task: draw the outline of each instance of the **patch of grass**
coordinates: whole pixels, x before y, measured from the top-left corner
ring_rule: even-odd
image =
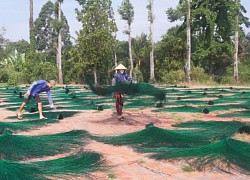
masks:
[[[115,179],[117,178],[115,174],[113,173],[109,173],[108,175],[108,179],[110,180]]]
[[[171,117],[176,124],[182,123],[183,121],[183,117],[181,117],[174,113],[174,114],[171,115]]]
[[[182,166],[181,170],[182,168],[182,171],[187,172],[192,172],[193,170],[193,168],[191,166],[187,165],[186,166]]]
[[[232,121],[237,121],[242,122],[242,118],[238,117],[234,118],[233,117]]]
[[[160,118],[165,117],[163,118],[170,116],[165,112],[160,112],[156,114],[157,119],[159,116]]]
[[[250,143],[250,135],[245,133],[241,134],[239,133],[237,133],[232,137],[237,140],[246,142]]]
[[[7,86],[7,83],[0,83],[0,87],[4,87]]]
[[[202,113],[196,113],[195,116],[197,119],[202,119],[204,116],[204,114]]]
[[[139,159],[138,162],[138,164],[144,164],[145,162],[145,160],[141,159]]]

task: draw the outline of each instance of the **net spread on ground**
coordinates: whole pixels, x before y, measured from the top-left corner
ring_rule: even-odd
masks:
[[[246,88],[221,87],[213,88],[190,88],[178,86],[162,86],[156,87],[146,83],[118,85],[117,87],[109,86],[97,86],[93,85],[85,86],[72,86],[56,87],[52,89],[52,97],[57,109],[51,111],[47,99],[46,94],[41,95],[43,104],[44,115],[49,119],[43,120],[39,120],[37,104],[32,100],[25,106],[22,120],[16,121],[16,116],[8,117],[9,121],[0,121],[0,178],[9,179],[21,178],[26,179],[46,179],[46,177],[54,176],[78,174],[88,174],[95,171],[102,171],[108,168],[104,161],[105,158],[100,153],[84,151],[84,145],[90,140],[119,146],[126,145],[131,147],[140,153],[149,153],[149,157],[158,160],[163,160],[173,161],[184,160],[188,161],[192,168],[200,171],[208,169],[218,169],[229,172],[233,169],[248,174],[250,173],[250,140],[246,141],[239,140],[234,138],[235,133],[245,133],[249,140],[249,121],[238,121],[237,118],[250,118],[250,89]],[[15,135],[16,132],[25,131],[40,127],[57,123],[62,119],[69,117],[86,110],[101,111],[108,109],[115,108],[114,92],[118,91],[125,94],[125,100],[124,107],[129,111],[137,108],[142,109],[151,108],[152,113],[200,113],[204,114],[215,113],[218,117],[225,118],[235,118],[235,120],[221,121],[216,121],[212,119],[209,121],[194,120],[173,125],[171,129],[159,128],[152,123],[147,125],[143,130],[116,136],[96,136],[89,134],[88,129],[82,130],[78,130],[62,133],[39,136],[29,136]],[[4,108],[12,111],[17,111],[24,99],[23,96],[29,87],[0,87],[0,95],[1,99],[0,108]],[[24,160],[67,153],[71,154],[59,159],[44,161],[24,162]],[[82,149],[74,153],[70,153],[74,149]]]

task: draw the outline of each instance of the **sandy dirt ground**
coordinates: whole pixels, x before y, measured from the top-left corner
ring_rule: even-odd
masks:
[[[109,167],[107,171],[93,173],[89,178],[83,177],[69,177],[55,178],[58,179],[67,179],[72,180],[76,179],[80,180],[85,179],[89,179],[104,180],[109,179],[126,180],[184,180],[188,179],[199,180],[246,180],[250,178],[250,176],[236,172],[229,173],[213,171],[214,172],[200,172],[196,171],[188,172],[183,171],[182,167],[186,165],[185,162],[179,162],[157,161],[151,158],[146,154],[138,153],[128,146],[115,146],[94,141],[90,141],[83,149],[94,151],[103,154],[105,162]],[[119,135],[138,131],[144,129],[146,124],[153,122],[155,126],[163,128],[173,128],[172,125],[178,122],[182,122],[192,120],[222,120],[229,121],[234,119],[226,118],[221,118],[217,117],[217,114],[187,113],[155,113],[151,111],[153,109],[127,109],[124,106],[124,114],[125,120],[121,121],[117,120],[114,108],[101,111],[84,111],[71,117],[65,118],[58,123],[51,124],[31,130],[17,133],[20,135],[36,135],[52,134],[70,131],[73,130],[86,130],[93,135],[98,135],[102,136],[111,135]],[[0,121],[12,122],[17,120],[8,119],[8,116],[15,116],[17,112],[8,111],[4,109],[0,109]],[[38,160],[46,160],[56,158],[54,157],[43,157]],[[241,118],[239,120],[250,120]]]

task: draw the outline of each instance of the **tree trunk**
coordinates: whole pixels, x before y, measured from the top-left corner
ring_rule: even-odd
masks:
[[[155,81],[154,66],[154,48],[153,33],[153,24],[154,20],[153,9],[153,0],[149,0],[149,13],[150,29],[150,44],[151,42],[150,49],[150,82],[154,82]]]
[[[128,37],[129,49],[129,53],[130,67],[130,74],[129,72],[130,77],[133,77],[133,65],[132,52],[131,37],[131,24],[128,24]]]
[[[114,57],[115,63],[115,68],[118,64],[117,63],[117,55],[115,51]]]
[[[190,82],[191,80],[190,76],[191,70],[190,64],[191,58],[191,35],[190,20],[190,0],[187,0],[187,55],[185,71],[186,72],[185,76],[186,82]]]
[[[58,72],[58,76],[59,84],[63,84],[62,66],[61,53],[62,46],[61,43],[62,40],[61,35],[61,28],[60,26],[58,33],[58,40],[57,55],[57,60]],[[61,20],[61,1],[58,1],[58,21],[60,24]]]
[[[30,36],[31,38],[31,33],[34,28],[33,15],[33,0],[30,0],[30,12],[29,25]]]
[[[98,84],[97,75],[97,65],[95,63],[94,68],[93,74],[94,76],[94,84],[97,85]]]
[[[238,32],[238,13],[237,11],[236,19],[235,33],[235,37],[234,52],[234,80],[237,84],[238,80],[238,40],[239,42],[238,35],[239,37]],[[238,6],[239,0],[236,0],[237,7],[240,7]],[[238,11],[240,10],[236,10]]]
[[[30,42],[30,46],[29,50],[30,54],[34,53],[35,51],[35,41],[34,28],[33,13],[33,0],[30,0],[30,10],[29,25],[29,34],[30,32],[29,36]]]

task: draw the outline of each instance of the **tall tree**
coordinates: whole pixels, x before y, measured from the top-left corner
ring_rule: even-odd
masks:
[[[4,28],[3,26],[0,30],[0,63],[1,61],[1,60],[6,58],[6,56],[7,56],[5,52],[6,52],[5,49],[9,41],[9,40],[4,38],[4,36],[6,32],[5,26]]]
[[[153,6],[154,4],[154,0],[149,0],[149,4],[147,5],[148,13],[148,20],[150,23],[150,33],[149,37],[150,41],[150,82],[154,82],[155,80],[154,67],[155,69],[154,62],[154,48],[153,31],[153,27],[154,19],[155,19]]]
[[[133,62],[132,53],[131,36],[131,25],[133,21],[134,17],[134,10],[133,6],[130,1],[131,0],[125,0],[121,3],[123,4],[118,8],[118,12],[121,16],[123,20],[126,20],[128,25],[128,29],[124,31],[128,36],[129,52],[130,68],[130,74],[129,72],[130,77],[133,77]]]
[[[77,43],[74,52],[75,56],[84,64],[86,70],[93,69],[94,83],[99,84],[101,77],[102,73],[104,78],[112,70],[107,68],[111,68],[113,63],[111,60],[113,56],[113,45],[115,42],[115,34],[117,31],[117,29],[114,17],[111,0],[76,0],[82,6],[82,10],[80,11],[76,9],[77,14],[77,18],[82,24],[82,28],[77,39]]]
[[[248,17],[244,17],[243,13],[245,13],[247,12],[245,8],[241,5],[241,1],[239,0],[235,0],[235,13],[232,13],[233,17],[232,19],[233,19],[235,26],[234,25],[235,29],[234,46],[234,81],[237,82],[238,82],[239,78],[238,66],[239,60],[238,62],[239,55],[238,57],[239,45],[239,32],[241,31],[241,27],[239,27],[243,24],[245,27],[249,28],[250,24],[249,19]]]
[[[56,54],[56,50],[58,43],[58,31],[60,28],[62,40],[62,47],[63,51],[66,48],[68,52],[70,46],[72,45],[70,38],[69,26],[67,20],[62,11],[61,12],[61,21],[59,24],[58,19],[58,4],[55,4],[50,1],[49,1],[45,4],[44,4],[40,12],[38,17],[35,21],[35,25],[34,29],[35,29],[36,46],[36,50],[40,52],[53,52],[53,54]]]
[[[240,3],[240,0],[235,0],[236,6],[235,24],[235,30],[234,45],[234,74],[233,78],[234,76],[234,80],[237,84],[238,80],[239,77],[238,76],[238,52],[239,36],[239,19],[238,21],[239,16],[240,6],[239,7]]]
[[[58,29],[58,40],[57,53],[56,57],[57,61],[58,72],[58,76],[59,84],[63,84],[62,68],[62,60],[61,56],[62,44],[61,45],[62,41],[61,30],[61,25]],[[58,0],[58,24],[61,24],[61,3],[63,3],[63,0]]]
[[[190,0],[180,0],[178,5],[177,5],[176,9],[170,8],[167,11],[168,18],[169,18],[171,22],[179,20],[184,20],[185,23],[186,21],[186,26],[184,26],[184,23],[180,29],[180,30],[185,28],[182,27],[186,27],[186,62],[184,67],[185,73],[185,80],[186,82],[190,82],[191,80],[191,24],[191,13],[190,4]]]
[[[36,46],[36,50],[40,53],[35,55],[39,56],[35,60],[50,62],[57,66],[58,74],[58,82],[63,85],[63,72],[62,68],[64,68],[62,62],[69,59],[69,54],[71,47],[72,49],[72,44],[70,40],[70,34],[68,22],[61,9],[62,0],[58,0],[55,4],[50,1],[47,2],[42,8],[37,19],[35,20],[35,24],[34,31],[35,29]]]
[[[35,51],[35,40],[34,27],[33,12],[33,0],[30,0],[30,11],[29,26],[29,31],[30,35],[29,33],[30,45],[30,52],[32,55]]]
[[[221,1],[207,0],[202,1],[198,0],[190,0],[191,16],[191,24],[193,41],[192,46],[195,48],[192,48],[192,62],[196,65],[201,65],[205,70],[210,75],[214,74],[216,78],[220,78],[225,71],[228,66],[232,64],[233,50],[232,41],[231,37],[235,29],[235,0],[219,0]],[[187,23],[188,19],[183,15],[183,11],[178,10],[178,6],[183,8],[184,1],[186,5],[186,0],[180,0],[176,10],[168,10],[168,18],[173,21],[178,20],[183,20]],[[183,22],[182,26],[182,30],[186,29]]]
[[[185,74],[185,78],[186,82],[190,82],[191,80],[190,76],[191,70],[191,35],[190,20],[191,22],[190,17],[191,19],[190,14],[190,0],[186,0],[187,8],[186,22],[187,26],[187,53]]]
[[[50,1],[48,1],[42,8],[37,19],[35,21],[35,28],[36,42],[37,42],[36,46],[36,50],[37,50],[40,52],[48,52],[53,50],[53,39],[54,35],[52,22],[54,17],[54,4]]]

